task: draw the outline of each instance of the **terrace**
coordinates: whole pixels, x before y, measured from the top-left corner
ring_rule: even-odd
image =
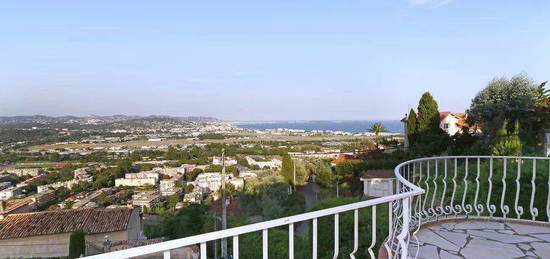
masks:
[[[255,232],[261,236],[262,258],[268,258],[276,240],[270,240],[272,231],[284,229],[288,236],[285,242],[285,257],[292,258],[366,258],[550,258],[550,157],[501,157],[479,156],[455,156],[422,158],[405,162],[395,167],[397,193],[393,195],[248,225],[150,245],[92,256],[87,258],[110,258],[155,257],[172,258],[171,250],[189,246],[200,247],[200,259],[213,258],[208,249],[214,241],[227,240],[230,244],[228,253],[230,258],[239,258],[240,250],[248,248],[238,238]],[[310,228],[307,237],[307,257],[302,253],[304,248],[295,249],[300,242],[295,241],[300,234],[295,229],[304,224]],[[353,225],[348,228],[342,222],[345,217],[352,219]],[[321,238],[321,231],[331,231],[331,239]],[[343,244],[352,243],[351,247]]]

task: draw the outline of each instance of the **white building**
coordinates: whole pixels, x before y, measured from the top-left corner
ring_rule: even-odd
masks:
[[[125,178],[128,179],[137,179],[150,178],[154,178],[157,182],[159,179],[159,173],[155,171],[142,171],[144,172],[134,173],[129,173],[125,174]]]
[[[132,196],[132,204],[133,206],[137,206],[143,208],[152,208],[156,206],[161,200],[162,202],[162,197],[158,191],[143,191],[145,192],[140,192],[133,195]]]
[[[45,172],[45,170],[40,168],[27,168],[23,169],[11,169],[5,170],[7,173],[15,175],[19,177],[24,176],[31,176],[33,177]]]
[[[202,173],[197,176],[194,182],[189,182],[189,184],[193,184],[195,186],[199,186],[199,187],[208,189],[210,192],[214,192],[218,191],[221,187],[222,183],[222,177],[221,173]],[[226,183],[230,183],[237,188],[241,188],[244,184],[244,179],[239,177],[235,177],[230,174],[226,174],[225,177]]]
[[[94,177],[90,176],[85,178],[75,179],[71,180],[62,182],[58,182],[46,185],[37,186],[37,192],[39,193],[47,191],[51,189],[55,190],[61,187],[65,187],[65,188],[69,189],[75,184],[77,184],[82,181],[83,182],[93,182],[93,178]]]
[[[274,158],[270,160],[266,161],[257,161],[253,158],[249,156],[247,156],[246,159],[249,165],[256,165],[262,168],[268,167],[269,168],[280,168],[282,165],[282,161],[278,159]]]
[[[22,188],[18,186],[14,186],[10,187],[1,191],[0,192],[0,200],[6,200],[11,198],[22,194]]]
[[[162,180],[160,182],[159,189],[161,193],[162,196],[170,196],[181,192],[182,190],[182,188],[180,188],[176,187],[176,185],[177,179],[173,178],[172,179]]]
[[[123,186],[135,186],[139,187],[147,185],[155,186],[157,182],[155,178],[117,178],[119,179],[115,179],[115,185],[116,187]]]
[[[550,156],[550,133],[546,133],[545,136],[546,134],[546,156]]]
[[[369,197],[382,197],[392,195],[395,193],[395,179],[394,171],[390,169],[391,170],[368,170],[360,179],[364,184],[364,196]]]
[[[464,127],[468,127],[470,126],[466,123],[467,115],[464,113],[444,112],[440,112],[440,128],[444,131],[451,136],[455,135],[457,133],[462,133],[462,128]]]
[[[237,164],[237,160],[233,158],[226,157],[225,160],[225,166],[230,166],[235,165]],[[215,165],[222,165],[222,158],[218,156],[214,156],[212,159],[212,164]]]

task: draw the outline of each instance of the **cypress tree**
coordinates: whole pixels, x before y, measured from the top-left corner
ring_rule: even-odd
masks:
[[[81,230],[79,230],[72,233],[71,233],[69,241],[69,258],[79,258],[80,256],[85,254],[85,249],[86,251],[85,244],[85,233]]]
[[[440,120],[438,108],[438,104],[437,103],[429,92],[425,92],[422,96],[419,102],[418,108],[417,129],[417,134],[423,135],[430,132],[435,132],[439,128]]]
[[[286,153],[283,157],[281,171],[281,173],[284,178],[286,183],[288,183],[292,184],[293,180],[293,165],[291,157],[287,154]]]
[[[414,141],[416,136],[417,122],[417,116],[416,112],[412,109],[411,109],[408,116],[406,124],[407,126],[407,130],[406,128],[407,133],[407,137],[409,142],[409,146],[413,146]]]

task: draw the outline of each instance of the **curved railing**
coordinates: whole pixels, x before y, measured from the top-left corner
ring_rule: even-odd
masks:
[[[459,218],[501,218],[517,220],[550,222],[550,157],[488,156],[448,156],[423,158],[404,162],[396,167],[395,172],[399,182],[398,192],[410,192],[411,184],[424,190],[422,194],[411,197],[409,205],[394,207],[394,231],[387,240],[386,248],[396,254],[407,255],[407,245],[411,238],[416,239],[415,235],[423,224],[448,217]],[[401,231],[406,229],[410,232]]]
[[[286,228],[288,235],[287,258],[295,258],[295,225],[306,224],[311,228],[308,239],[311,258],[326,257],[328,254],[319,255],[318,228],[334,228],[330,254],[331,258],[347,257],[354,258],[362,252],[365,257],[376,258],[375,247],[382,245],[380,254],[388,258],[407,258],[415,256],[408,254],[408,245],[423,224],[447,217],[498,217],[534,221],[550,221],[550,158],[542,157],[452,156],[454,157],[434,157],[411,160],[398,165],[395,169],[396,183],[396,194],[388,196],[354,203],[224,230],[118,251],[92,256],[88,258],[128,258],[146,255],[162,254],[164,258],[170,258],[171,250],[195,245],[200,247],[200,259],[209,258],[207,244],[217,240],[231,239],[227,258],[239,258],[240,245],[239,237],[245,234],[261,233],[262,253],[264,259],[268,258],[270,241],[268,233],[275,228]],[[377,207],[388,204],[388,225],[377,225]],[[353,214],[353,228],[340,230],[340,216]],[[340,240],[345,233],[352,235],[352,251],[343,251]],[[359,235],[360,223],[367,228],[369,239]],[[388,234],[386,240],[381,243],[378,233],[381,228]],[[370,212],[369,219],[359,215],[366,209]],[[321,220],[332,224],[319,226]],[[332,217],[328,222],[325,217]]]

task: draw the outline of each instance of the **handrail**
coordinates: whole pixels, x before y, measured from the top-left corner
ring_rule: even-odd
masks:
[[[422,194],[422,189],[398,194],[353,203],[330,208],[296,215],[267,221],[241,226],[213,232],[167,241],[155,244],[148,245],[102,254],[86,257],[91,259],[106,258],[125,258],[161,252],[169,250],[183,247],[240,235],[295,223],[318,218],[320,217],[333,215],[344,212],[399,200],[420,194]]]
[[[144,246],[91,256],[86,258],[127,258],[156,253],[164,253],[165,258],[169,258],[170,250],[193,245],[200,244],[202,259],[206,259],[206,242],[232,237],[238,241],[238,235],[261,231],[263,235],[263,250],[265,259],[268,244],[267,233],[268,229],[289,225],[289,241],[292,237],[295,223],[313,220],[313,254],[316,259],[317,243],[317,218],[333,215],[336,223],[340,212],[354,211],[357,216],[357,209],[372,207],[374,218],[376,205],[390,203],[390,217],[389,236],[384,244],[390,258],[408,258],[408,245],[410,240],[427,219],[436,219],[440,216],[468,214],[473,213],[482,214],[484,203],[479,196],[480,159],[487,159],[491,161],[489,174],[487,178],[489,182],[489,194],[486,213],[491,213],[491,218],[496,208],[490,201],[493,176],[493,160],[514,161],[534,160],[534,164],[539,160],[549,160],[550,171],[550,157],[494,156],[441,156],[414,159],[401,163],[395,167],[394,172],[397,182],[397,193],[392,195],[301,214],[232,228]],[[475,176],[475,199],[466,198],[466,190],[459,196],[455,194],[457,187],[463,184],[468,189],[468,179],[472,180]],[[460,158],[465,160],[465,171],[457,183],[457,162]],[[450,174],[447,180],[447,160],[455,160],[454,169],[454,177]],[[468,163],[470,159],[477,159],[477,172],[472,171],[468,176]],[[533,188],[529,213],[533,214],[533,221],[538,213],[537,208],[533,208],[533,201],[536,193]],[[517,210],[523,213],[523,209],[518,209],[519,179],[519,173],[516,179],[516,196],[515,205]],[[438,161],[444,161],[444,179],[443,172],[438,172]],[[535,164],[533,166],[531,185],[535,187]],[[548,197],[547,213],[550,221],[550,191]],[[431,165],[436,168],[430,177],[430,161],[436,161]],[[335,237],[335,257],[338,253],[338,239]],[[293,255],[293,243],[289,243],[289,255]],[[238,242],[234,248],[234,254],[238,259]],[[354,232],[357,232],[357,217],[356,215]],[[338,235],[338,224],[335,225],[335,235]],[[444,187],[438,189],[438,182],[442,182]],[[452,197],[444,196],[452,190]],[[506,188],[506,182],[504,182],[503,198]],[[502,181],[507,180],[505,173]],[[547,183],[550,189],[550,177]],[[372,249],[368,252],[373,257]],[[504,173],[508,170],[504,166]],[[430,204],[425,202],[431,200]]]

